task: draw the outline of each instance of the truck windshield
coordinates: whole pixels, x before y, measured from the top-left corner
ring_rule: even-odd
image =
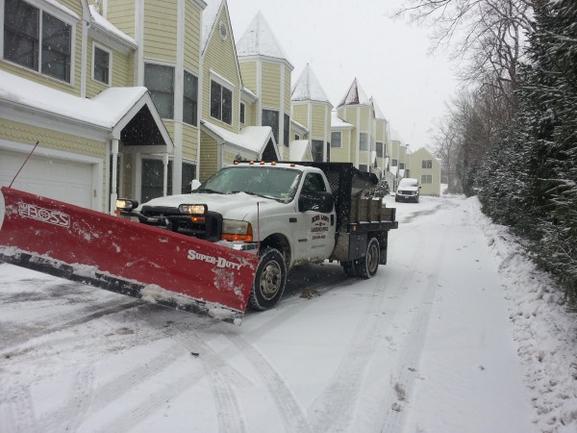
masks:
[[[209,179],[205,183],[197,192],[202,193],[209,193],[230,194],[240,192],[257,195],[285,202],[292,201],[298,187],[301,171],[293,169],[261,167],[248,167],[230,167],[222,169]]]

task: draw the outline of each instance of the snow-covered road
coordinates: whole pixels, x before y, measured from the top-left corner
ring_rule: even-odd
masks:
[[[445,433],[530,433],[538,430],[515,341],[497,261],[481,228],[478,204],[474,199],[453,198],[426,198],[419,204],[399,204],[400,229],[391,233],[388,266],[381,267],[376,278],[367,281],[347,280],[338,265],[307,266],[297,269],[290,277],[288,293],[274,311],[249,314],[240,327],[146,304],[136,300],[6,265],[0,265],[0,432],[87,432],[100,433],[145,432],[254,433],[258,432]]]

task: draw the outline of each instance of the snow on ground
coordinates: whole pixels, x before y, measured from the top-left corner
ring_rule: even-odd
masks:
[[[0,265],[0,432],[222,432],[489,433],[576,432],[575,318],[565,312],[549,282],[522,257],[503,228],[492,225],[481,215],[475,199],[450,198],[423,198],[420,204],[397,204],[401,228],[390,235],[389,262],[372,281],[347,280],[338,265],[304,266],[293,271],[284,300],[272,311],[248,314],[241,327],[166,309],[129,298],[6,265]]]

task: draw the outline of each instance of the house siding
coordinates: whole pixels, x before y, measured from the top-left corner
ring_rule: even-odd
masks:
[[[144,0],[144,55],[146,59],[157,60],[172,63],[176,62],[177,32],[177,4],[176,0],[165,0],[161,2],[157,0]]]
[[[350,159],[350,129],[336,129],[331,132],[341,132],[341,148],[331,148],[331,162],[352,162]]]
[[[201,182],[204,182],[218,170],[218,155],[219,147],[214,139],[207,134],[201,131],[200,138],[201,143],[200,166],[199,178]]]
[[[280,88],[281,64],[266,62],[262,61],[262,101],[263,107],[279,110],[281,105],[280,96]]]
[[[197,159],[198,139],[198,128],[187,124],[183,124],[183,159],[185,160],[192,161],[196,163]]]
[[[200,56],[199,51],[201,20],[201,10],[196,3],[188,1],[185,6],[185,25],[184,48],[184,64],[186,69],[198,76]]]
[[[240,67],[244,86],[245,86],[253,92],[256,93],[257,84],[256,81],[256,62],[252,61],[251,62],[245,61],[240,63]]]
[[[324,104],[312,104],[312,118],[311,135],[311,139],[326,140],[325,130],[326,118],[325,113],[325,109],[326,109]]]
[[[288,66],[284,65],[283,64],[283,68],[285,68],[285,81],[284,86],[285,84],[284,95],[284,109],[287,114],[291,112],[291,91],[292,85],[291,74],[292,74],[291,70]]]
[[[135,7],[134,0],[114,0],[108,2],[107,19],[122,31],[134,38],[135,34]]]
[[[305,104],[294,104],[292,108],[292,115],[294,120],[302,125],[303,125],[308,128],[309,128],[308,123],[308,106]]]

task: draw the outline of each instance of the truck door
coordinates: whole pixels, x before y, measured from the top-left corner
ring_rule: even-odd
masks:
[[[321,258],[325,259],[329,257],[333,251],[335,239],[335,228],[336,216],[334,208],[327,212],[321,212],[317,210],[309,210],[302,212],[303,224],[301,225],[302,231],[299,237],[301,241],[300,245],[303,249],[302,257],[310,259]],[[300,193],[301,195],[313,194],[323,192],[327,192],[327,188],[323,176],[318,173],[308,173],[305,178]]]

